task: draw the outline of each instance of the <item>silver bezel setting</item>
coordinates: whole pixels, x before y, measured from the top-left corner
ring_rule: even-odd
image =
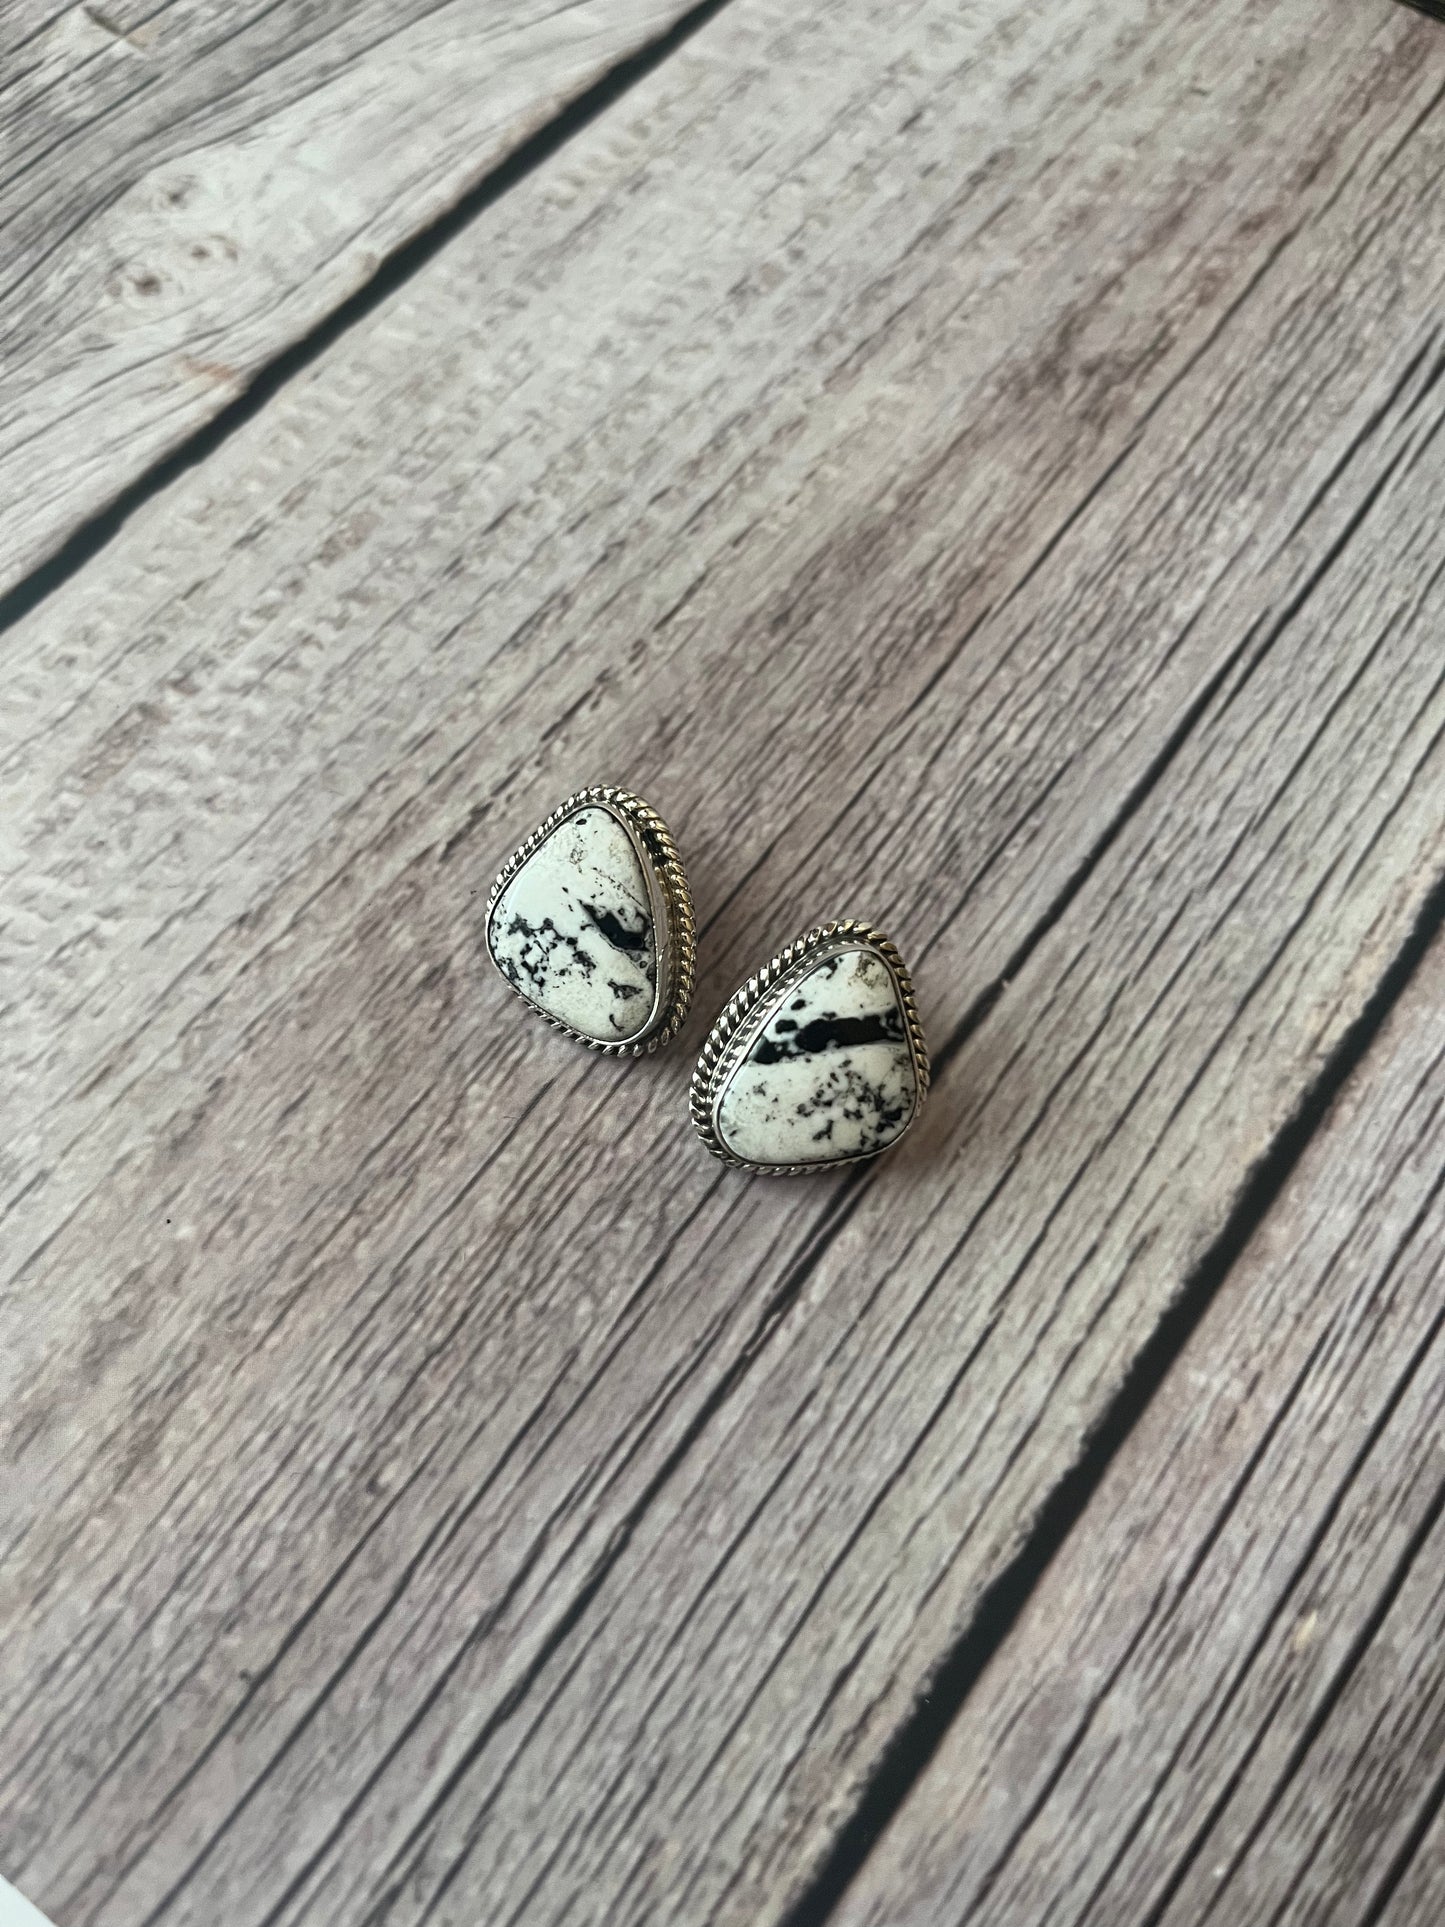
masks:
[[[573,793],[517,848],[497,876],[487,899],[484,921],[484,944],[495,968],[528,1009],[553,1028],[591,1049],[610,1056],[639,1056],[651,1053],[671,1040],[684,1022],[691,1000],[695,971],[695,919],[681,856],[664,820],[643,799],[615,785],[594,785]],[[492,942],[492,918],[502,892],[544,841],[572,815],[600,806],[622,825],[638,855],[650,894],[654,930],[658,933],[654,1000],[646,1022],[632,1037],[615,1042],[596,1039],[543,1010],[522,992],[499,966]]]
[[[780,952],[736,992],[715,1023],[705,1043],[692,1078],[690,1108],[696,1130],[711,1153],[730,1166],[763,1175],[794,1176],[865,1162],[892,1149],[917,1119],[927,1095],[930,1079],[930,1064],[910,976],[897,947],[884,934],[862,921],[847,919],[815,927]],[[752,1047],[764,1007],[777,991],[807,974],[824,954],[864,947],[881,956],[897,986],[918,1091],[912,1116],[896,1139],[879,1150],[850,1154],[815,1162],[785,1165],[758,1163],[738,1157],[721,1141],[716,1128],[716,1109],[723,1090]]]

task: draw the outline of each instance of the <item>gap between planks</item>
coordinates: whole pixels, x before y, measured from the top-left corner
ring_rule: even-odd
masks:
[[[1438,1639],[1445,1466],[1439,1446],[1445,1386],[1445,1208],[1445,946],[1436,935],[1365,1052],[1357,1051],[1330,1113],[1264,1211],[1138,1423],[1097,1479],[1016,1619],[959,1684],[959,1714],[835,1913],[820,1888],[793,1918],[852,1927],[975,1927],[1126,1919],[1150,1927],[1229,1919],[1292,1927],[1428,1927],[1444,1898],[1445,1678]]]
[[[1059,1483],[1015,1562],[992,1583],[963,1638],[942,1660],[909,1720],[900,1727],[816,1879],[788,1913],[786,1927],[861,1926],[972,1918],[958,1893],[939,1894],[949,1876],[945,1818],[970,1753],[983,1745],[973,1720],[959,1718],[987,1675],[996,1698],[1010,1674],[1013,1699],[1040,1677],[1041,1657],[1021,1642],[1047,1643],[1044,1627],[1066,1622],[1055,1602],[1067,1582],[1083,1596],[1108,1584],[1108,1568],[1088,1547],[1107,1481],[1121,1539],[1129,1527],[1121,1495],[1147,1464],[1160,1417],[1143,1424],[1156,1402],[1189,1405],[1189,1386],[1234,1367],[1215,1358],[1221,1297],[1235,1308],[1254,1287],[1260,1260],[1250,1247],[1270,1235],[1285,1192],[1326,1196],[1343,1160],[1324,1139],[1343,1093],[1354,1111],[1368,1101],[1381,1077],[1387,1030],[1421,1050],[1415,1031],[1428,1033],[1445,979],[1445,883],[1442,879],[1370,1000],[1240,1196],[1227,1226],[1132,1364],[1129,1375],[1069,1474]],[[921,1854],[918,1834],[932,1830],[933,1863]],[[971,1833],[967,1844],[971,1859],[984,1854],[987,1844]],[[1062,1553],[1072,1561],[1069,1582],[1053,1570]],[[865,1865],[882,1840],[887,1844],[876,1869]],[[1392,1884],[1403,1874],[1408,1854],[1391,1876]],[[1036,1918],[1056,1918],[1046,1906]],[[1025,1618],[1035,1632],[1019,1632]]]
[[[1,51],[10,64],[0,91],[0,191],[9,193],[0,315],[8,346],[0,387],[0,565],[0,632],[96,554],[137,507],[198,461],[489,204],[674,51],[727,0],[577,0],[563,8],[509,0],[500,25],[467,2],[294,11],[237,0],[192,16],[172,1],[122,0],[105,10],[69,5]]]

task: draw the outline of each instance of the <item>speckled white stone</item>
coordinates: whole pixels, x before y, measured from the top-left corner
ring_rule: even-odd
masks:
[[[872,950],[858,945],[826,957],[797,981],[778,990],[759,1013],[763,1023],[743,1061],[721,1088],[714,1107],[714,1128],[721,1143],[736,1156],[755,1164],[800,1165],[875,1154],[894,1142],[910,1124],[918,1107],[918,1086],[897,984],[885,961]]]
[[[647,877],[624,825],[602,805],[588,805],[573,813],[548,836],[506,886],[493,909],[487,932],[488,948],[500,970],[531,1004],[586,1036],[604,1043],[629,1042],[646,1029],[656,1000],[657,938]]]

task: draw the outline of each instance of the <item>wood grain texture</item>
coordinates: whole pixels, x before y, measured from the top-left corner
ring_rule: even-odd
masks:
[[[1438,1850],[1421,1849],[1445,1793],[1445,1520],[1445,947],[1439,944],[1107,1475],[1094,1500],[838,1912],[839,1927],[1135,1921],[1167,1926],[1228,1920],[1293,1927],[1438,1920],[1424,1887],[1441,1874]]]
[[[6,1497],[5,1864],[58,1918],[79,1923],[774,1920],[832,1838],[872,1763],[1056,1483],[1281,1126],[1394,957],[1442,864],[1441,310],[1445,55],[1426,23],[1358,15],[1322,44],[1314,5],[1079,5],[1020,11],[743,0],[473,226],[12,634],[6,785]],[[692,1042],[746,971],[821,914],[873,917],[913,962],[940,1074],[923,1123],[866,1179],[762,1187],[715,1168],[688,1135],[685,1050],[638,1068],[572,1055],[478,970],[478,912],[495,862],[570,787],[621,779],[664,810],[688,856],[705,938]]]
[[[1399,1883],[1387,1896],[1379,1914],[1380,1927],[1413,1927],[1414,1923],[1426,1923],[1438,1920],[1445,1902],[1445,1802],[1440,1802],[1432,1816],[1422,1816],[1425,1820],[1418,1843],[1411,1841],[1403,1851],[1409,1855],[1403,1866]]]
[[[404,242],[433,222],[570,100],[680,19],[688,0],[507,0],[481,8],[469,0],[271,5],[259,0],[192,6],[181,0],[107,0],[106,6],[32,4],[0,9],[0,592],[250,385],[257,371],[338,307]]]

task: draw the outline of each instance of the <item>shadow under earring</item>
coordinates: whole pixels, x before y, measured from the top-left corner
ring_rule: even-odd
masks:
[[[640,798],[615,786],[598,784],[569,796],[511,856],[492,886],[486,912],[485,943],[493,963],[521,997],[551,1025],[590,1048],[613,1054],[643,1055],[670,1041],[682,1024],[690,1002],[696,962],[693,909],[679,852],[662,818]]]
[[[928,1091],[929,1061],[908,972],[892,941],[863,922],[846,920],[815,928],[782,951],[734,995],[709,1034],[692,1079],[691,1106],[694,1123],[709,1151],[729,1164],[764,1174],[792,1175],[872,1158],[898,1141],[915,1119]]]

